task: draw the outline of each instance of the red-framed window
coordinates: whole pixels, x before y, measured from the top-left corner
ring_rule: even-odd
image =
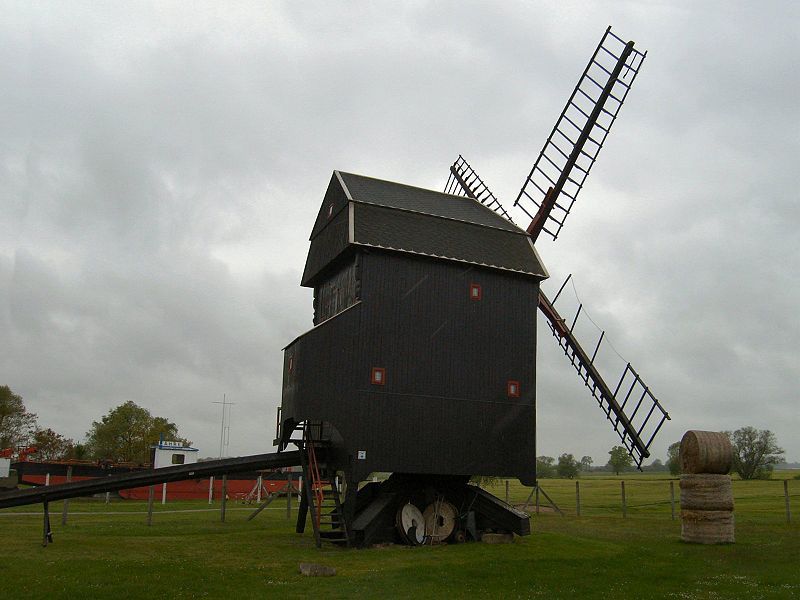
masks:
[[[520,382],[515,380],[509,380],[507,383],[507,396],[512,398],[516,398],[520,397],[521,389]]]
[[[470,283],[469,290],[469,296],[471,300],[478,301],[482,300],[482,288],[480,284],[474,283]]]
[[[373,367],[371,373],[371,383],[375,385],[385,385],[386,373],[386,369],[378,367]]]

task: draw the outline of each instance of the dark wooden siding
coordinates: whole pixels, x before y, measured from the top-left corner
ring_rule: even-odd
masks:
[[[348,233],[349,221],[349,212],[346,207],[332,216],[329,223],[312,239],[304,271],[300,285],[308,286],[315,285],[314,279],[340,255],[347,249],[349,241]]]
[[[331,216],[338,214],[341,210],[347,207],[348,200],[335,171],[331,178],[312,230],[310,240],[315,237],[328,225]]]
[[[360,255],[361,302],[321,324],[287,348],[284,386],[284,418],[327,420],[341,433],[348,463],[339,465],[361,479],[371,471],[516,476],[531,484],[535,475],[535,361],[538,282],[533,279],[466,265],[374,250]],[[386,368],[385,385],[374,385],[369,381],[372,367]],[[520,398],[508,398],[507,381],[517,380],[522,388]],[[470,300],[469,289],[472,283],[481,285],[481,301]],[[356,459],[359,449],[367,452],[366,460]],[[286,372],[290,355],[295,372]]]
[[[416,472],[447,472],[467,474],[510,475],[534,474],[535,466],[535,361],[538,282],[531,279],[455,263],[422,259],[384,252],[367,253],[362,260],[362,296],[364,307],[357,353],[367,364],[386,368],[385,386],[360,386],[359,395],[378,426],[366,432],[363,443],[381,449],[381,461],[393,472],[406,466]],[[520,398],[507,397],[508,380],[520,381]],[[481,285],[481,301],[469,298],[470,284]]]
[[[358,257],[354,256],[347,262],[343,263],[339,270],[332,273],[315,287],[314,302],[314,321],[315,325],[334,316],[343,310],[353,305],[359,298],[360,285],[359,274],[359,264]]]

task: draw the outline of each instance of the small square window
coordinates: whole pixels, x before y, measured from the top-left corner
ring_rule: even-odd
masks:
[[[185,463],[185,455],[183,454],[172,454],[171,461],[172,465],[181,465]]]
[[[482,289],[480,284],[471,283],[469,289],[469,296],[471,300],[478,301],[482,299]]]
[[[510,397],[516,398],[520,397],[520,385],[519,381],[509,380],[507,383],[507,396]]]
[[[371,383],[377,385],[385,385],[385,368],[381,368],[373,367],[371,374]]]

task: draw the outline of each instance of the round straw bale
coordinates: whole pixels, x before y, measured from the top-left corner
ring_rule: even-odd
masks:
[[[680,479],[680,503],[682,509],[691,510],[714,511],[732,511],[734,507],[731,479],[729,475],[711,474],[683,474]]]
[[[730,511],[707,511],[681,510],[681,539],[686,542],[705,544],[735,543],[734,522],[734,513]]]
[[[702,473],[721,474],[729,473],[732,465],[733,451],[730,441],[724,433],[716,432],[690,430],[685,433],[681,441],[680,450],[681,469],[683,473],[692,474]]]

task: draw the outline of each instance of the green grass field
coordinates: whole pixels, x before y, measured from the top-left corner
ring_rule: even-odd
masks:
[[[725,546],[697,546],[680,542],[680,521],[670,519],[669,484],[667,478],[625,474],[628,518],[622,518],[618,478],[590,476],[581,479],[582,517],[575,516],[575,481],[543,479],[542,486],[565,511],[566,517],[548,511],[532,518],[533,534],[508,545],[469,544],[411,548],[395,546],[358,550],[314,547],[312,534],[295,535],[294,522],[286,519],[285,505],[268,509],[251,522],[244,521],[251,510],[230,502],[226,524],[219,523],[219,512],[200,512],[209,506],[204,502],[177,502],[156,506],[152,528],[145,525],[146,503],[127,501],[71,501],[68,525],[60,525],[61,503],[51,505],[55,543],[41,548],[41,506],[0,511],[0,562],[3,568],[0,598],[295,598],[315,594],[324,597],[673,598],[800,598],[800,480],[789,481],[794,522],[786,524],[782,481],[734,482],[737,544]],[[305,578],[298,573],[298,563],[308,561],[334,566],[338,573],[332,578]],[[511,502],[523,503],[529,491],[513,482],[509,489]],[[505,481],[498,481],[489,489],[500,497],[505,497]]]

